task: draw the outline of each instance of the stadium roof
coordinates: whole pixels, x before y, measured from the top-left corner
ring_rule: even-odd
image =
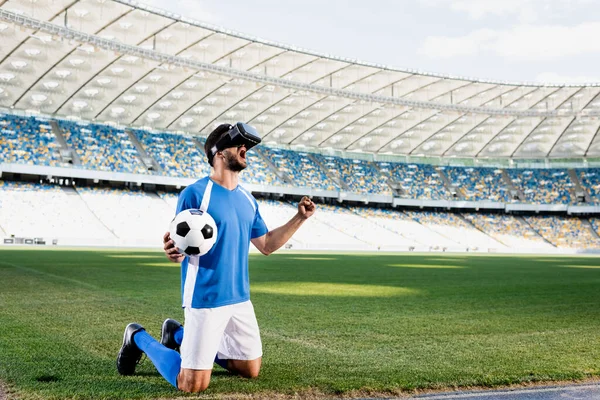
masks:
[[[267,144],[326,148],[371,153],[421,156],[497,158],[600,157],[600,85],[539,84],[489,81],[399,69],[320,54],[239,34],[125,0],[0,0],[0,107],[17,109],[84,120],[173,131],[206,134],[220,122],[246,121],[258,128]]]

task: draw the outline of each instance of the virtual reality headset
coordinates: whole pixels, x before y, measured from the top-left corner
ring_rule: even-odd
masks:
[[[210,148],[208,157],[211,165],[215,154],[219,151],[232,147],[241,147],[243,144],[248,150],[261,142],[261,139],[256,129],[249,125],[238,121],[236,124],[231,126],[230,130],[223,136]]]

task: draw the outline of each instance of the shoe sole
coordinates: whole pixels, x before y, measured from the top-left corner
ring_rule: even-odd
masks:
[[[165,346],[166,348],[166,343],[164,343],[164,339],[166,336],[166,328],[167,326],[166,321],[169,319],[166,319],[163,323],[161,329],[161,341],[160,339],[161,344]]]

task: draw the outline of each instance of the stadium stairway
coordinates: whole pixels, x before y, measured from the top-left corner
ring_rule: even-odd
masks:
[[[140,142],[135,134],[129,129],[125,129],[125,132],[128,136],[131,142],[137,151],[137,155],[140,160],[145,167],[150,171],[156,171],[162,174],[163,170],[159,163],[147,153]]]
[[[469,226],[487,236],[493,241],[497,242],[504,246],[509,247],[510,247],[508,244],[503,242],[499,239],[495,237],[494,237],[487,232],[481,229],[466,218],[462,215],[462,214],[458,213],[456,215]]]
[[[427,232],[426,236],[421,235],[421,237],[413,239],[417,242],[423,245],[430,245],[441,247],[462,247],[461,243],[453,239],[442,232],[438,232],[433,225],[430,225],[421,221],[415,216],[417,214],[412,215],[409,213],[403,211],[402,213],[412,222],[416,224],[420,227],[421,232]]]
[[[284,182],[289,185],[294,186],[294,182],[287,174],[280,170],[262,150],[261,146],[256,146],[254,149],[259,156],[263,159],[272,171]]]
[[[593,237],[600,240],[600,234],[599,236],[597,231],[596,231],[591,223],[588,218],[582,218],[582,221],[583,223],[587,228],[590,232]]]
[[[441,168],[440,168],[436,170],[443,182],[446,189],[451,195],[453,199],[465,200],[464,199],[464,195],[462,191],[459,187],[453,185],[443,169]]]
[[[568,169],[568,174],[575,187],[575,198],[578,199],[582,196],[584,198],[586,203],[590,203],[591,201],[591,197],[587,191],[582,187],[579,177],[577,175],[576,171],[573,169]]]
[[[195,143],[199,150],[203,155],[206,155],[204,148],[204,144],[197,139],[196,137],[192,137],[193,144],[194,143]]]
[[[313,154],[308,153],[308,157],[317,165],[322,169],[330,180],[335,183],[341,188],[345,191],[351,191],[347,184],[342,180],[338,180],[336,177],[329,173],[329,169],[322,165],[317,158],[312,155]]]
[[[524,194],[520,189],[516,189],[511,179],[506,170],[502,169],[502,177],[509,190],[511,195],[511,199],[515,199],[515,195],[517,196],[519,200],[523,200],[525,199],[525,195]]]
[[[383,172],[380,166],[377,162],[373,162],[372,164],[379,174],[385,178],[387,184],[390,188],[394,194],[398,193],[401,188],[401,184],[393,180],[394,179],[390,176],[389,172]]]
[[[80,195],[74,187],[64,186],[60,189],[68,196],[73,196],[72,201],[78,202],[83,204],[87,210],[89,210],[90,214],[109,232],[112,237],[118,238],[114,231],[101,220],[96,213],[92,210],[84,199]]]
[[[399,230],[394,229],[387,225],[380,222],[376,219],[367,218],[356,211],[352,210],[353,213],[362,218],[366,220],[371,224],[378,226],[389,232],[393,235],[396,235],[408,242],[413,242],[411,243],[415,245],[424,244],[419,242],[413,237],[407,237]]]
[[[55,120],[51,120],[49,121],[52,131],[61,147],[60,153],[61,157],[64,161],[68,163],[69,159],[73,165],[77,166],[81,166],[81,162],[79,156],[76,151],[75,151],[69,147],[60,128]]]
[[[513,216],[518,219],[521,222],[526,225],[535,233],[548,244],[553,247],[556,248],[557,246],[545,237],[534,227],[524,218],[521,216],[515,216],[517,215]]]

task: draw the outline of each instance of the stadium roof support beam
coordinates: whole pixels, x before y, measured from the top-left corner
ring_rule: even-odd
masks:
[[[546,118],[543,118],[534,126],[532,128],[529,132],[529,133],[525,134],[522,139],[514,148],[514,149],[510,155],[511,160],[515,155],[519,149],[525,142],[536,130],[539,127],[546,121]]]
[[[235,78],[245,79],[264,84],[269,84],[295,90],[301,90],[325,95],[372,102],[420,108],[467,113],[481,113],[489,115],[506,115],[526,117],[550,117],[583,115],[600,116],[600,110],[585,110],[576,112],[567,110],[548,110],[544,111],[530,110],[513,110],[479,107],[474,107],[440,103],[429,101],[414,101],[400,98],[362,93],[346,90],[307,84],[286,79],[259,74],[187,59],[117,42],[56,25],[48,22],[42,21],[2,9],[0,9],[0,19],[27,28],[40,30],[50,34],[84,43],[89,43],[100,48],[120,53],[133,55],[163,63],[215,73]]]
[[[445,157],[448,152],[449,151],[456,145],[459,143],[466,137],[470,134],[474,132],[478,127],[480,127],[488,121],[491,117],[486,117],[480,122],[474,125],[472,128],[468,130],[461,136],[450,145],[441,155],[441,157]]]
[[[546,157],[550,157],[554,149],[560,140],[574,123],[577,119],[575,116],[565,127],[562,132],[558,135],[556,139],[550,148],[547,154],[546,153]]]
[[[587,157],[589,151],[591,147],[594,143],[594,141],[596,138],[600,133],[600,126],[599,126],[588,145],[584,154],[584,157]]]

